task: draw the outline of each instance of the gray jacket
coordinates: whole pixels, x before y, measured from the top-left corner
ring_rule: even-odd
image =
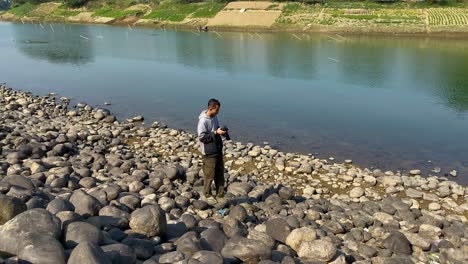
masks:
[[[206,114],[207,110],[203,110],[199,116],[199,119],[197,127],[197,133],[201,144],[200,149],[201,153],[205,156],[214,156],[218,154],[222,154],[222,138],[214,132],[219,128],[219,125],[217,117],[210,117]]]

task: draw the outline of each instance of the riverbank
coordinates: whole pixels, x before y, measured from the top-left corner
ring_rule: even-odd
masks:
[[[444,7],[422,3],[404,3],[382,4],[371,2],[331,2],[321,5],[308,5],[284,2],[244,2],[221,3],[211,2],[184,4],[166,3],[155,6],[140,4],[127,7],[119,7],[104,5],[84,7],[77,9],[69,9],[61,3],[44,3],[36,6],[29,3],[24,4],[0,15],[0,20],[27,23],[50,23],[55,22],[66,23],[111,24],[160,28],[180,28],[192,30],[207,26],[209,30],[223,31],[304,32],[358,33],[399,34],[464,35],[468,33],[468,19],[466,4],[458,3],[448,7]]]
[[[68,98],[55,95],[39,96],[10,89],[2,84],[0,93],[0,259],[25,260],[34,263],[77,263],[92,259],[99,263],[136,263],[137,259],[145,263],[218,263],[229,262],[260,263],[309,263],[316,261],[335,263],[418,263],[461,263],[467,260],[466,252],[468,207],[467,188],[443,177],[423,175],[417,170],[404,173],[366,169],[354,166],[350,159],[341,164],[311,156],[280,152],[270,147],[232,142],[225,142],[227,195],[211,205],[199,199],[202,182],[201,160],[196,136],[156,122],[149,128],[137,124],[145,119],[140,116],[120,121],[107,110],[82,103],[72,107]]]

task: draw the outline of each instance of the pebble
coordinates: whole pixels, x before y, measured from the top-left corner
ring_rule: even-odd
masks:
[[[65,263],[68,254],[68,263],[228,263],[241,261],[247,263],[310,263],[317,262],[344,263],[351,258],[361,263],[405,263],[411,260],[426,261],[434,252],[443,258],[459,260],[464,248],[462,234],[466,233],[466,187],[446,179],[433,176],[423,179],[419,170],[410,170],[411,177],[398,172],[356,167],[349,159],[343,163],[329,162],[335,159],[319,159],[314,156],[280,152],[266,143],[263,147],[230,141],[225,143],[226,159],[225,167],[226,197],[211,205],[199,199],[203,181],[202,159],[197,151],[199,144],[195,135],[156,122],[149,128],[131,122],[144,120],[142,115],[121,123],[105,109],[95,109],[83,102],[71,111],[51,98],[32,96],[0,86],[0,189],[0,251],[32,263],[44,263],[43,259],[53,259],[53,263]],[[437,241],[447,241],[433,247]],[[447,249],[453,249],[448,256]]]

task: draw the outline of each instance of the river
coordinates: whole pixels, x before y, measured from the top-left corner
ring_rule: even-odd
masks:
[[[7,82],[10,87],[42,95],[52,92],[72,98],[74,103],[82,101],[109,109],[121,119],[142,114],[148,123],[155,121],[165,122],[171,127],[195,132],[197,117],[210,97],[218,98],[222,104],[220,123],[229,126],[233,140],[261,144],[265,141],[283,151],[315,154],[321,158],[334,157],[338,162],[348,158],[363,166],[394,170],[421,169],[427,173],[436,166],[442,168],[441,176],[453,169],[458,171],[457,182],[468,183],[468,40],[413,36],[377,36],[322,34],[197,32],[93,25],[29,24],[0,23],[0,82]]]

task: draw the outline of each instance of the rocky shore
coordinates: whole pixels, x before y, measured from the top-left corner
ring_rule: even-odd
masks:
[[[421,174],[417,169],[406,173],[365,169],[352,165],[351,159],[342,164],[305,155],[280,152],[270,147],[230,142],[225,143],[227,196],[212,206],[199,198],[202,185],[201,159],[195,135],[170,128],[157,122],[148,128],[137,124],[143,117],[120,121],[107,110],[80,103],[71,107],[69,99],[51,94],[41,98],[0,85],[0,263],[191,263],[285,263],[466,263],[468,259],[467,188],[445,178]]]

